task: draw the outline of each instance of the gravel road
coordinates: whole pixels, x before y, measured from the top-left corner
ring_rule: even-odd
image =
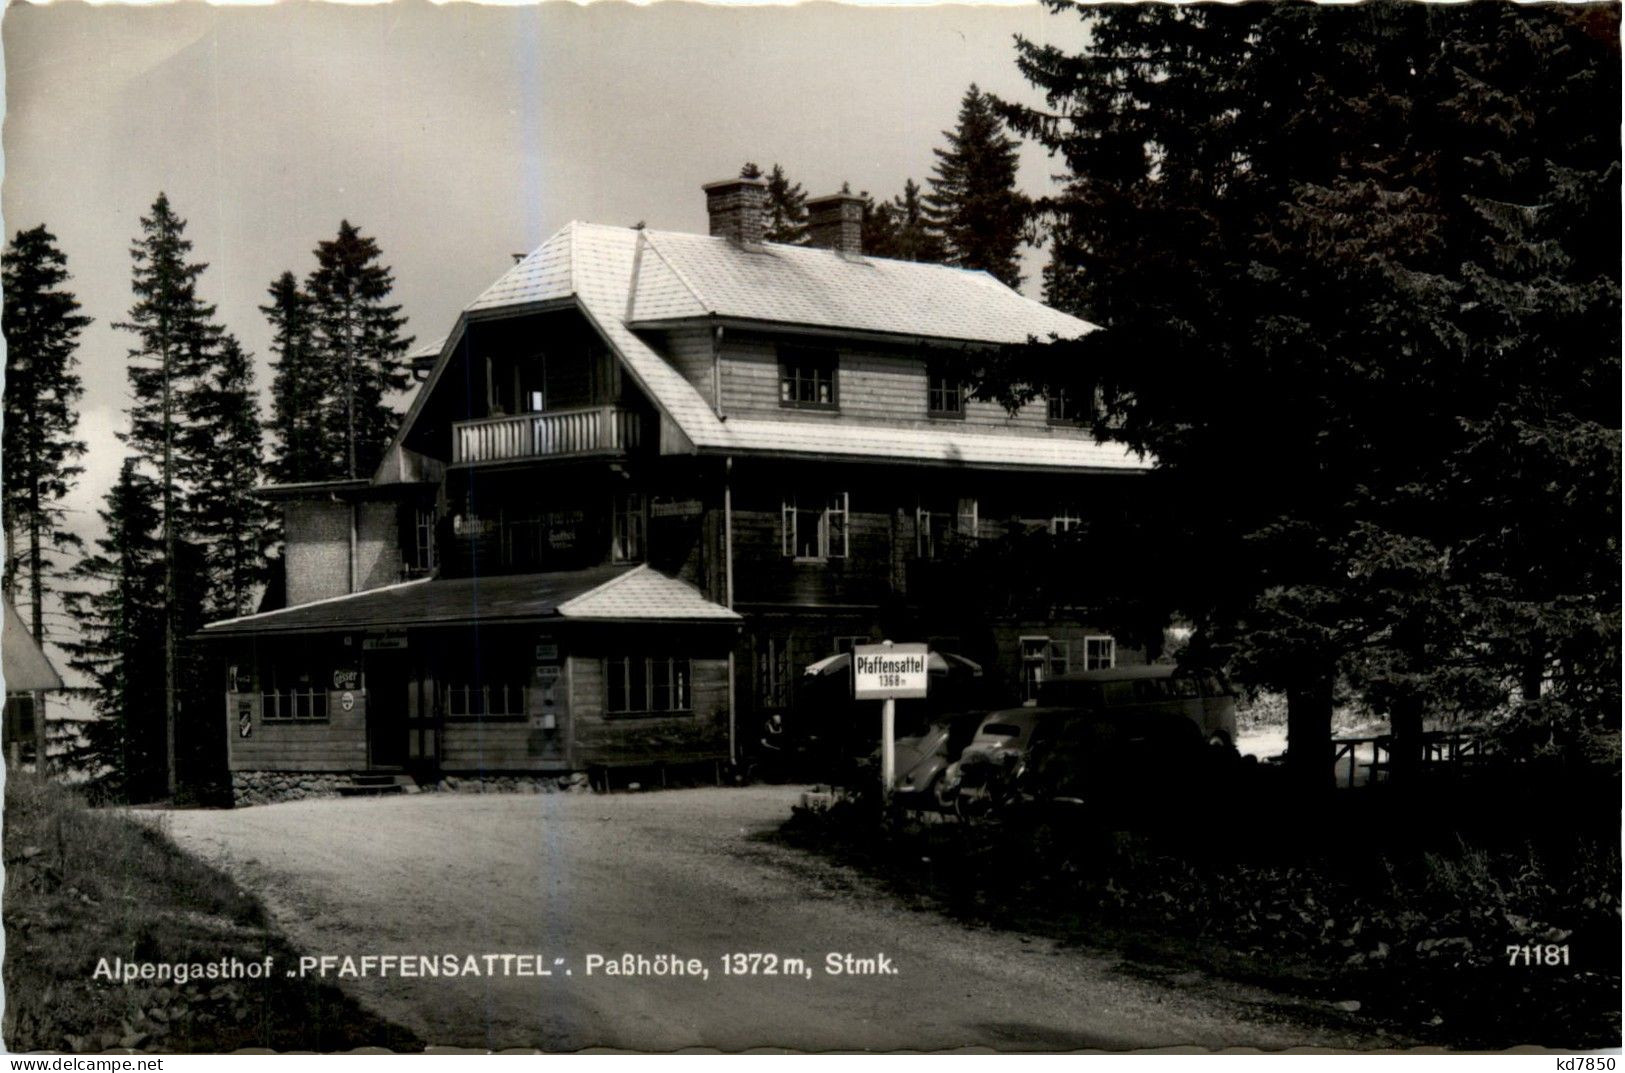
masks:
[[[1162,982],[1124,971],[1115,957],[1057,948],[1047,940],[961,925],[934,912],[906,910],[862,875],[760,838],[785,818],[797,792],[780,786],[609,795],[443,795],[293,802],[233,811],[179,811],[155,817],[182,846],[225,867],[262,897],[297,949],[314,956],[539,954],[566,959],[553,977],[365,978],[339,981],[357,1000],[438,1045],[480,1048],[681,1050],[685,1048],[827,1050],[1042,1049],[1370,1047],[1384,1042],[1300,1024],[1271,997],[1185,975]],[[587,974],[587,956],[625,953],[700,958],[710,979]],[[724,976],[722,957],[738,951],[805,959],[809,974]],[[830,976],[824,967],[829,954],[887,958],[895,973]]]

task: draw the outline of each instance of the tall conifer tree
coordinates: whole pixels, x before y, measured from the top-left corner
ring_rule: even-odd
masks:
[[[250,611],[264,577],[265,553],[270,530],[267,506],[252,494],[262,478],[261,430],[250,359],[233,336],[225,334],[200,378],[187,393],[184,469],[189,480],[187,531],[202,551],[205,574],[204,615],[210,619],[233,617]]]
[[[84,391],[75,356],[80,335],[91,319],[80,314],[77,298],[63,287],[69,278],[65,257],[44,224],[17,233],[3,256],[3,328],[6,339],[3,464],[5,541],[4,588],[15,602],[20,577],[26,577],[31,634],[42,644],[47,638],[44,608],[49,578],[58,572],[57,556],[79,548],[83,542],[66,526],[62,502],[83,469],[77,462],[86,446],[76,435],[77,405]],[[44,696],[36,701],[37,755],[45,765],[50,754]]]
[[[266,427],[271,436],[271,451],[267,469],[270,478],[282,484],[326,479],[332,476],[331,439],[324,420],[328,415],[331,371],[321,362],[315,339],[315,308],[309,295],[302,289],[292,272],[284,272],[268,288],[269,303],[259,308],[271,324],[274,378],[271,387],[271,418]]]
[[[141,218],[141,233],[132,248],[134,303],[128,321],[115,325],[136,335],[136,344],[130,349],[128,374],[132,392],[131,429],[121,436],[157,482],[164,582],[161,593],[164,683],[165,747],[168,792],[173,795],[177,786],[175,735],[178,706],[179,646],[191,622],[181,603],[178,562],[185,535],[186,490],[183,485],[188,396],[206,374],[222,333],[214,320],[215,308],[198,297],[197,280],[207,265],[189,260],[192,244],[185,236],[185,221],[175,214],[165,194],[160,193],[148,216]]]
[[[933,150],[937,158],[923,202],[931,225],[944,247],[947,262],[964,268],[985,270],[1013,288],[1021,284],[1020,248],[1027,232],[1031,201],[1017,189],[1018,143],[1008,135],[993,98],[972,84],[963,96],[955,129],[942,132],[948,147]]]
[[[376,241],[345,220],[334,239],[321,241],[316,248],[317,265],[306,286],[315,306],[315,343],[332,385],[324,422],[329,434],[330,476],[354,478],[370,476],[394,432],[398,415],[391,409],[389,396],[406,388],[411,377],[403,359],[413,339],[401,334],[406,322],[399,305],[387,303],[393,288],[392,268],[380,263],[381,252]]]
[[[1158,457],[1162,501],[1183,503],[1177,517],[1163,517],[1165,601],[1199,623],[1199,643],[1289,697],[1290,763],[1310,786],[1329,780],[1328,739],[1335,684],[1345,679],[1412,736],[1424,710],[1481,712],[1506,701],[1580,721],[1618,705],[1619,584],[1617,530],[1619,454],[1618,9],[1370,4],[1356,10],[1299,5],[1089,7],[1049,0],[1089,23],[1091,47],[1077,55],[1023,41],[1018,61],[1047,106],[1001,105],[1002,114],[1069,165],[1045,287],[1050,298],[1109,329],[1072,343],[1019,350],[997,378],[1009,386],[1102,387],[1112,434]],[[1509,699],[1503,681],[1525,682]]]

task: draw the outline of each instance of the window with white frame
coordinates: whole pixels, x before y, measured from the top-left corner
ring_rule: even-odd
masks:
[[[918,507],[916,522],[917,556],[924,559],[941,558],[955,537],[965,540],[975,539],[978,525],[978,500],[973,497],[961,497],[957,499],[932,502],[922,501]]]
[[[450,681],[446,685],[446,716],[451,719],[516,719],[525,716],[525,678],[520,672],[497,673],[478,676],[464,675]]]
[[[692,710],[691,687],[691,662],[688,657],[640,655],[623,655],[606,659],[606,711],[612,715],[652,715],[688,712]]]
[[[1115,666],[1115,639],[1109,636],[1091,636],[1084,639],[1084,670],[1108,669]]]
[[[646,527],[645,499],[641,492],[615,494],[613,502],[612,513],[612,559],[616,562],[639,562],[645,557]]]
[[[312,660],[294,658],[269,660],[262,667],[261,718],[267,722],[325,722],[329,719],[326,672]]]
[[[843,492],[830,495],[812,495],[801,492],[782,500],[781,515],[782,523],[781,546],[783,555],[801,560],[823,560],[847,557],[849,549],[848,530],[848,493]]]
[[[1055,509],[1055,513],[1051,516],[1049,529],[1050,533],[1055,535],[1072,532],[1078,529],[1082,525],[1081,511],[1073,504],[1063,504]]]

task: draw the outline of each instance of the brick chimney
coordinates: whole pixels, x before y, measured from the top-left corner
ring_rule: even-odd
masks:
[[[805,204],[807,212],[808,244],[815,247],[826,248],[849,254],[862,254],[863,198],[844,192],[807,200]]]
[[[768,193],[765,180],[758,178],[733,178],[703,185],[706,194],[710,234],[714,237],[724,237],[737,244],[754,245],[762,242]]]

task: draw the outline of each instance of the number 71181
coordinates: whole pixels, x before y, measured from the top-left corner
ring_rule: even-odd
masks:
[[[1546,944],[1544,945],[1506,945],[1505,951],[1509,959],[1509,966],[1568,966],[1570,962],[1570,950],[1568,944]]]

